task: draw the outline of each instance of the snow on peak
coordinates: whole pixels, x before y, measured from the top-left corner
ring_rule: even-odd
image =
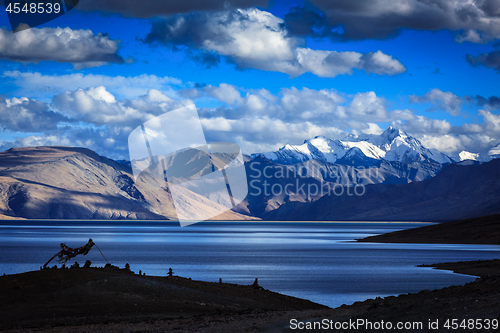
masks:
[[[459,153],[460,162],[461,161],[468,160],[473,160],[478,161],[479,159],[479,154],[477,153],[472,153],[467,151],[463,151]]]
[[[405,138],[409,136],[407,133],[399,129],[397,129],[391,126],[389,126],[381,135],[382,137],[387,139],[390,143],[391,142],[397,137],[401,137]]]
[[[350,152],[359,155],[358,150],[369,159],[395,161],[409,163],[431,159],[441,164],[454,162],[451,158],[436,149],[428,149],[423,146],[419,140],[409,135],[404,131],[389,126],[381,135],[369,134],[364,134],[357,136],[350,134],[341,140],[335,140],[329,139],[323,136],[317,136],[313,139],[305,140],[302,145],[286,145],[277,152],[271,153],[263,153],[262,155],[278,163],[291,164],[302,162],[312,159],[316,159],[334,163],[341,158],[352,148],[358,148]]]
[[[364,155],[370,158],[377,159],[383,159],[387,153],[381,149],[373,144],[369,142],[365,141],[355,142],[345,142],[338,140],[341,142],[347,147],[350,149],[351,148],[355,147],[359,149]]]

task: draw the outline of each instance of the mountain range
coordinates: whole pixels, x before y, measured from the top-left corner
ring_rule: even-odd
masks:
[[[228,212],[226,202],[210,200],[188,188],[184,189],[177,202],[192,213],[193,219],[207,211],[217,220],[354,220],[443,221],[500,213],[500,159],[495,159],[500,151],[493,149],[487,157],[462,151],[457,160],[434,149],[427,149],[416,139],[402,131],[390,127],[380,135],[349,136],[341,140],[331,140],[324,137],[316,137],[299,146],[287,145],[276,152],[256,154],[245,157],[248,193],[246,199]],[[0,218],[103,219],[176,219],[177,215],[168,184],[145,172],[135,179],[129,161],[113,161],[85,148],[57,147],[31,147],[11,149],[0,153]],[[176,170],[191,170],[194,178],[221,167],[229,156],[211,157],[213,166],[195,171],[208,158],[201,153],[186,155],[175,159]],[[348,194],[354,190],[362,191],[361,195]],[[481,158],[490,162],[476,161]]]
[[[310,160],[320,160],[325,162],[363,166],[372,165],[381,160],[392,161],[409,164],[415,162],[429,161],[444,164],[468,160],[487,161],[500,156],[500,145],[494,148],[485,157],[475,153],[463,151],[456,156],[452,157],[434,148],[425,148],[420,141],[403,131],[389,126],[381,135],[365,134],[358,136],[350,134],[340,140],[329,139],[323,136],[318,136],[313,139],[305,140],[302,145],[286,145],[277,151],[253,154],[252,157],[261,156],[280,164],[294,164]]]
[[[290,201],[286,202],[275,209],[265,212],[260,218],[273,220],[369,221],[420,221],[441,222],[496,214],[500,214],[500,159],[496,159],[480,164],[463,163],[447,165],[439,174],[426,180],[407,184],[377,184],[365,186],[364,195],[336,195],[332,192],[312,202]]]

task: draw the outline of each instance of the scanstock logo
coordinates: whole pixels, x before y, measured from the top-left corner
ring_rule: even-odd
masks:
[[[73,9],[79,2],[79,0],[3,0],[10,24],[13,32],[17,32],[32,28],[48,22],[63,15]]]
[[[212,142],[207,144],[195,105],[189,105],[163,114],[153,118],[134,129],[129,136],[128,143],[131,164],[137,188],[163,188],[162,194],[171,197],[180,225],[185,226],[215,217],[233,208],[246,198],[248,192],[247,177],[242,153],[239,146],[233,143],[225,142]]]

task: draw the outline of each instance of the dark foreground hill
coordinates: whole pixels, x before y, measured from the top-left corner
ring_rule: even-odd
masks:
[[[158,277],[139,275],[128,270],[112,267],[103,269],[95,268],[50,269],[0,277],[0,312],[2,316],[0,323],[0,330],[10,328],[37,328],[54,326],[85,325],[110,322],[133,323],[137,321],[222,314],[229,315],[275,311],[323,309],[327,307],[308,301],[275,293],[253,285],[244,286],[232,284],[195,281],[180,277]]]
[[[320,330],[331,332],[394,332],[395,330],[369,328],[366,323],[390,323],[395,327],[398,322],[423,325],[400,331],[405,332],[451,332],[444,325],[447,319],[457,319],[459,324],[470,319],[480,319],[484,329],[476,330],[457,328],[452,332],[498,332],[500,281],[500,260],[489,261],[453,264],[438,264],[433,266],[470,274],[489,274],[463,286],[454,286],[434,291],[426,290],[413,294],[372,299],[332,309],[307,301],[274,293],[257,287],[194,281],[179,277],[150,277],[112,268],[50,269],[0,277],[0,331],[17,332],[35,331],[40,332],[217,332],[221,333],[248,332],[296,332],[290,325],[292,318],[298,326],[326,322],[332,325],[364,320],[365,324],[352,330]],[[439,329],[428,329],[429,321],[439,321]],[[488,319],[490,329],[484,328]],[[319,330],[300,330],[306,332],[315,332]],[[496,319],[497,329],[492,329]]]

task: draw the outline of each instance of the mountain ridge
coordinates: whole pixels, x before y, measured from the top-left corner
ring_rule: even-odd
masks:
[[[7,216],[38,219],[42,218],[61,219],[115,219],[174,220],[178,217],[170,194],[165,184],[147,174],[142,175],[135,180],[131,170],[128,166],[102,156],[86,148],[62,147],[32,147],[30,148],[16,148],[0,153],[0,214]],[[219,220],[233,220],[256,219],[252,217],[233,212],[196,194],[186,190],[182,194],[181,203],[193,207],[193,215],[198,210],[209,212]]]
[[[485,156],[464,151],[454,157],[441,152],[437,149],[424,147],[420,141],[402,130],[389,126],[381,135],[369,134],[363,134],[358,136],[350,134],[341,139],[330,139],[320,135],[305,141],[302,145],[295,145],[287,144],[277,151],[251,154],[252,157],[263,156],[276,163],[289,165],[303,162],[314,159],[320,160],[331,163],[336,163],[346,155],[354,153],[349,150],[356,149],[358,158],[349,158],[350,162],[355,165],[365,165],[366,160],[379,160],[396,161],[404,163],[420,162],[430,160],[442,164],[454,163],[469,159],[484,161],[488,161],[494,158],[500,157],[500,145],[494,148]]]
[[[302,220],[307,216],[307,220],[336,221],[419,221],[442,222],[488,215],[500,214],[500,159],[495,159],[489,162],[468,165],[450,164],[434,177],[420,182],[414,182],[407,184],[383,184],[367,185],[365,193],[361,196],[343,196],[327,195],[309,204],[298,202],[289,202],[263,216],[262,219],[280,220],[285,219]]]
[[[219,204],[186,189],[182,193],[182,204],[190,208],[194,215],[208,212],[220,220],[248,220],[254,219],[277,220],[338,220],[445,221],[500,213],[500,160],[496,159],[489,162],[480,162],[469,160],[444,166],[432,160],[408,163],[373,159],[371,167],[358,167],[351,165],[349,158],[356,158],[362,150],[354,146],[336,164],[317,160],[310,160],[293,165],[278,164],[262,156],[246,160],[245,165],[249,192],[245,200],[230,211]],[[15,148],[0,154],[0,217],[71,219],[176,219],[176,213],[169,191],[164,182],[147,173],[141,174],[135,181],[129,166],[104,157],[84,148],[60,147]],[[344,189],[354,186],[362,186],[363,196],[333,195],[330,189],[340,186]]]

